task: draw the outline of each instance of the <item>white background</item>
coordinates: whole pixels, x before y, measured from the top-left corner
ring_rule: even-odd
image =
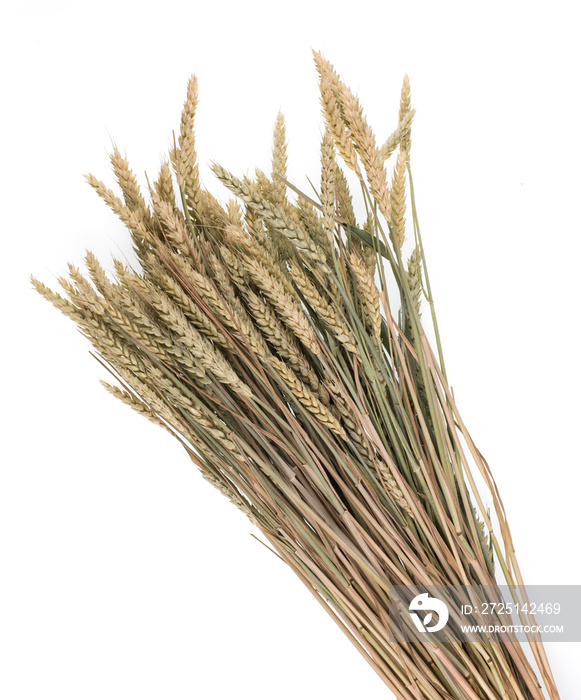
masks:
[[[50,284],[90,247],[101,259],[129,253],[128,235],[81,178],[88,170],[112,184],[106,155],[114,138],[138,173],[155,175],[177,127],[189,72],[198,74],[201,100],[197,130],[201,163],[217,160],[239,174],[258,166],[268,169],[271,129],[279,108],[287,114],[291,178],[303,186],[305,173],[316,179],[321,120],[311,48],[321,49],[360,96],[380,141],[395,127],[402,76],[409,73],[416,110],[412,155],[419,211],[440,318],[449,375],[466,422],[491,465],[504,498],[525,579],[530,583],[580,583],[579,306],[581,111],[579,20],[574,2],[296,2],[281,4],[262,2],[18,2],[1,11],[2,123],[2,332],[2,465],[0,491],[0,697],[6,700],[245,698],[384,698],[390,695],[302,585],[253,537],[247,521],[197,474],[177,443],[104,393],[96,379],[105,375],[72,325],[29,289],[30,272]],[[548,649],[563,700],[580,700],[580,645],[559,645]],[[206,166],[204,184],[220,192]]]

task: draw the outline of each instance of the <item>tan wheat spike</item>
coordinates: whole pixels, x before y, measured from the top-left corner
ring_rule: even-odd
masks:
[[[256,213],[252,207],[246,205],[244,217],[245,233],[263,247],[269,248],[272,243],[266,234],[263,222],[257,217]]]
[[[178,143],[179,147],[172,152],[172,159],[179,187],[185,196],[188,206],[195,215],[200,209],[200,194],[199,171],[195,146],[195,139],[194,124],[196,111],[198,103],[198,84],[195,76],[191,76],[188,82],[186,99],[182,112]]]
[[[174,432],[167,424],[172,422],[173,414],[166,412],[159,414],[144,402],[137,398],[135,395],[107,382],[100,380],[101,385],[113,396],[140,414],[144,416],[157,425],[167,430],[174,436]]]
[[[84,335],[93,345],[106,362],[110,363],[121,376],[133,387],[137,381],[147,385],[153,375],[151,368],[144,364],[145,356],[138,348],[133,348],[129,345],[126,338],[118,332],[117,325],[107,320],[104,316],[96,313],[90,307],[86,306],[81,311],[82,319],[77,321]],[[165,382],[166,378],[161,375],[161,379]],[[159,391],[163,384],[159,383]],[[155,367],[155,372],[160,372]]]
[[[246,286],[246,272],[236,256],[232,254],[228,247],[223,244],[220,248],[220,255],[225,264],[232,281],[238,289],[243,290]]]
[[[350,259],[350,263],[355,276],[360,297],[362,299],[364,308],[366,325],[372,338],[379,344],[381,331],[381,310],[379,292],[373,278],[370,274],[368,269],[358,252],[355,249],[351,254]]]
[[[93,283],[99,292],[105,297],[112,298],[115,293],[113,286],[106,273],[96,257],[91,251],[87,251],[85,257],[85,262]]]
[[[175,348],[171,338],[168,338],[165,329],[160,326],[157,317],[152,314],[151,310],[143,299],[143,291],[147,288],[143,279],[129,270],[119,261],[115,259],[114,264],[120,284],[113,294],[107,296],[102,302],[105,307],[110,306],[109,316],[115,323],[141,346],[156,354],[160,359],[167,360],[171,363],[173,359],[182,357],[182,350]],[[190,359],[189,366],[193,367],[193,363]],[[203,379],[203,372],[198,376]]]
[[[418,246],[416,246],[413,251],[408,261],[407,272],[408,282],[413,306],[417,315],[420,316],[420,301],[422,289],[421,274],[421,252]]]
[[[349,352],[357,353],[356,341],[346,324],[336,312],[332,304],[327,301],[308,277],[306,273],[294,262],[289,264],[289,270],[295,283],[307,302],[323,322],[327,328],[333,335]]]
[[[93,310],[82,305],[82,301],[79,297],[76,288],[64,278],[60,277],[59,282],[63,288],[69,295],[71,299],[71,301],[65,299],[45,286],[45,285],[32,276],[31,280],[37,291],[55,306],[58,310],[78,323],[86,334],[93,330],[96,338],[101,331],[110,338],[112,345],[116,346],[122,355],[122,345],[118,338],[118,334],[105,329],[105,323],[100,315],[95,314]]]
[[[155,195],[153,199],[154,210],[162,230],[169,242],[179,251],[184,255],[190,258],[195,268],[199,270],[202,269],[202,261],[201,256],[195,245],[194,240],[182,218],[178,216],[175,210],[169,203],[159,200]]]
[[[392,496],[398,505],[412,517],[412,511],[407,500],[398,485],[390,469],[382,460],[378,460],[376,468],[387,490]]]
[[[148,302],[153,306],[163,321],[174,333],[177,340],[190,351],[197,362],[191,371],[202,369],[212,374],[222,383],[230,386],[239,393],[248,397],[253,396],[250,388],[240,379],[223,354],[211,344],[209,340],[190,324],[181,309],[162,293],[150,282],[136,275],[128,275],[126,277],[127,282],[147,293]]]
[[[29,279],[37,291],[39,293],[48,301],[54,305],[57,309],[75,321],[79,321],[81,317],[80,312],[74,304],[49,288],[43,283],[33,276]]]
[[[265,263],[277,268],[280,276],[280,264],[278,260],[278,255],[270,232],[266,230],[264,223],[256,214],[253,208],[246,204],[245,210],[244,221],[245,226],[238,228],[239,233],[243,232],[246,239],[251,241],[252,248],[251,252],[244,248],[250,254]]]
[[[152,236],[141,217],[133,211],[118,197],[99,180],[94,176],[90,174],[85,177],[88,183],[120,219],[131,233],[138,253],[142,256],[147,247],[147,243],[152,241]]]
[[[119,318],[115,318],[114,313],[118,312],[129,316],[125,321],[127,325],[124,330],[137,340],[142,330],[149,338],[153,338],[155,348],[159,349],[165,357],[167,348],[171,348],[172,344],[152,320],[144,305],[139,299],[131,298],[127,295],[128,289],[118,284],[112,284],[97,259],[91,252],[87,252],[85,260],[92,282],[101,294],[103,299],[102,303],[105,307],[110,306],[114,307],[115,311],[110,310],[109,314],[118,324],[121,322]],[[114,264],[117,271],[126,269],[119,261],[115,260]],[[140,326],[139,330],[135,327],[134,321]],[[165,348],[157,347],[161,343]],[[84,296],[89,297],[85,292]]]
[[[287,326],[304,345],[316,355],[320,354],[321,346],[306,315],[293,298],[286,294],[284,287],[261,263],[243,255],[243,263],[247,272],[254,283],[272,304],[279,316]]]
[[[225,348],[231,347],[228,340],[207,315],[192,300],[183,290],[179,283],[172,277],[157,266],[150,273],[150,267],[146,266],[149,276],[148,280],[138,275],[123,277],[125,285],[140,296],[137,300],[133,296],[133,302],[135,306],[134,313],[139,312],[139,302],[146,297],[146,292],[151,286],[155,286],[161,294],[166,296],[183,314],[193,327],[209,340]],[[117,262],[116,267],[121,278],[123,274],[117,267]],[[171,343],[175,345],[176,341],[172,339]],[[127,284],[128,279],[132,284]],[[149,312],[145,311],[145,316]],[[180,260],[179,256],[175,256]]]
[[[269,178],[263,170],[258,167],[254,169],[254,183],[249,178],[248,182],[256,185],[261,196],[268,201],[281,212],[285,214],[291,220],[297,221],[297,217],[294,208],[290,203],[286,197],[280,198],[277,194],[277,188],[276,184],[279,179],[275,177]]]
[[[269,344],[274,348],[281,358],[287,362],[293,371],[301,376],[302,380],[307,382],[312,390],[316,393],[324,404],[330,403],[328,393],[322,385],[307,359],[298,346],[294,336],[279,320],[270,304],[259,295],[247,288],[244,293],[248,306],[255,323]]]
[[[167,377],[156,367],[145,358],[143,360],[150,386],[154,388],[143,392],[149,400],[154,401],[157,394],[170,398],[175,405],[185,410],[206,432],[219,441],[226,450],[239,454],[238,450],[226,431],[225,427],[215,415],[206,409],[202,409],[201,405],[195,403],[190,396],[176,387],[171,379]]]
[[[345,431],[339,422],[327,407],[324,406],[310,390],[299,379],[291,369],[284,362],[273,356],[270,358],[269,363],[275,371],[275,376],[280,376],[292,393],[307,410],[318,418],[321,423],[327,427],[334,433],[343,438],[347,437]]]
[[[152,374],[155,380],[155,388],[160,387],[163,392],[164,396],[168,396],[173,404],[186,412],[194,421],[198,425],[208,434],[218,441],[223,448],[235,458],[245,460],[234,442],[229,437],[230,434],[225,426],[208,410],[201,410],[201,406],[196,404],[183,392],[181,392],[175,387],[158,372],[156,376],[155,371]],[[191,436],[195,434],[190,427],[187,434]]]
[[[184,290],[181,284],[172,276],[161,269],[155,258],[151,257],[148,261],[147,270],[150,276],[165,294],[181,309],[184,314],[193,325],[210,340],[224,347],[230,347],[230,343],[227,339],[208,316],[191,298]]]
[[[214,282],[196,272],[192,271],[191,276],[196,292],[208,306],[210,310],[218,316],[223,324],[229,329],[232,335],[240,341],[246,351],[249,347],[262,361],[270,354],[262,337],[254,325],[252,319],[238,298],[224,264],[209,248],[204,252],[215,279],[222,291],[221,295],[214,285]],[[225,347],[232,348],[231,340]]]
[[[324,253],[318,249],[315,243],[306,233],[297,221],[298,217],[291,215],[283,208],[277,207],[267,200],[262,198],[255,187],[247,181],[243,182],[232,180],[231,185],[234,191],[252,207],[263,221],[278,232],[282,234],[292,243],[301,254],[314,261],[326,265],[326,259]]]
[[[213,472],[200,469],[202,475],[210,484],[216,488],[234,505],[244,514],[249,517],[251,516],[251,512],[233,489],[227,485],[223,479],[217,477]]]
[[[233,327],[232,310],[217,289],[214,283],[205,275],[191,269],[189,272],[189,282],[196,295],[204,302],[213,314],[217,315],[221,320],[231,327]]]
[[[232,330],[235,337],[239,339],[246,348],[248,344],[259,359],[263,360],[270,354],[262,336],[254,324],[252,318],[238,296],[233,285],[224,262],[217,257],[213,252],[208,251],[207,256],[215,279],[223,293],[223,301],[222,305],[227,315],[223,320]]]
[[[291,367],[296,373],[300,374],[302,378],[318,396],[324,405],[329,404],[329,396],[327,390],[323,387],[308,361],[299,348],[292,333],[283,325],[274,312],[270,304],[253,291],[247,286],[243,269],[238,260],[228,249],[222,247],[220,251],[230,277],[236,285],[246,301],[253,320],[265,339]],[[270,352],[258,354],[264,356]]]
[[[188,348],[183,348],[171,341],[146,311],[138,300],[120,292],[120,288],[111,288],[112,295],[108,297],[98,297],[76,269],[71,267],[71,277],[81,291],[76,300],[91,309],[96,314],[105,314],[117,328],[128,336],[138,349],[145,349],[169,366],[177,363],[179,367],[202,383],[206,383],[205,372]],[[148,288],[142,278],[127,272],[117,260],[115,269],[129,292],[131,283],[143,290]]]
[[[173,437],[177,433],[195,447],[196,451],[205,458],[205,462],[197,461],[202,476],[218,489],[235,505],[248,516],[249,510],[223,478],[209,469],[208,462],[215,460],[215,455],[188,425],[185,420],[179,418],[175,411],[170,410],[165,403],[153,395],[145,384],[139,383],[139,395],[144,396],[149,395],[151,406],[141,400],[137,396],[118,387],[101,380],[102,386],[116,398],[124,403],[140,414],[146,417],[152,422],[168,431]],[[132,385],[139,382],[134,377],[129,377]],[[227,445],[236,447],[230,440]]]
[[[306,229],[309,235],[324,251],[327,259],[332,259],[332,248],[327,234],[323,226],[322,220],[315,206],[304,197],[300,195],[297,199],[297,213],[302,226]]]
[[[246,283],[247,272],[237,258],[223,245],[219,251],[231,279],[245,299],[254,322],[263,334],[268,342],[276,347],[280,354],[290,363],[293,370],[303,372],[305,377],[310,377],[313,383],[312,388],[318,389],[318,380],[310,368],[306,359],[299,350],[292,336],[282,324],[269,305],[258,294],[254,293]]]
[[[225,451],[238,460],[246,461],[245,457],[226,433],[223,425],[216,416],[200,405],[194,404],[190,398],[177,389],[167,377],[144,357],[139,358],[121,355],[121,357],[106,358],[115,368],[121,378],[152,406],[177,432],[183,436],[208,458],[213,459],[215,455],[198,436],[181,414],[173,409],[174,405],[184,412],[208,434],[218,441]]]
[[[238,376],[222,352],[213,346],[210,341],[191,324],[181,310],[166,296],[158,292],[148,283],[149,293],[151,297],[151,302],[161,318],[174,334],[179,343],[189,349],[193,357],[198,362],[189,370],[194,372],[201,369],[212,374],[219,382],[231,386],[239,393],[250,398],[252,392]]]
[[[275,188],[275,183],[270,181],[263,171],[257,168],[255,172],[255,182],[266,206],[276,211],[277,216],[268,215],[265,217],[258,213],[262,218],[270,243],[269,249],[279,264],[284,265],[286,261],[296,257],[297,253],[295,246],[288,233],[281,229],[281,222],[285,222],[285,226],[289,231],[291,227],[297,230],[306,241],[311,241],[311,237],[303,227],[301,220],[295,207],[291,205],[287,198],[280,198]]]
[[[357,151],[362,161],[371,193],[375,199],[382,214],[386,220],[390,221],[390,205],[389,190],[387,184],[387,176],[383,160],[377,147],[375,136],[365,117],[359,100],[343,82],[339,80],[336,90],[336,97],[341,107],[341,113]]]
[[[392,222],[394,237],[394,245],[396,245],[401,249],[405,239],[405,201],[406,167],[407,155],[404,150],[400,149],[393,177],[391,193]]]
[[[176,430],[186,436],[190,431],[186,420],[174,410],[172,402],[167,399],[165,392],[173,397],[175,404],[175,389],[166,377],[154,366],[148,363],[143,356],[135,359],[139,370],[135,371],[133,367],[124,363],[110,362],[116,372],[126,385],[138,394],[154,413],[161,417]],[[116,392],[117,397],[123,400],[122,396]],[[101,382],[107,388],[107,383]]]
[[[273,190],[276,198],[276,202],[280,204],[286,199],[286,185],[278,176],[287,179],[287,164],[288,160],[287,153],[286,130],[284,115],[280,111],[277,116],[273,130],[272,169],[272,178]]]
[[[176,205],[175,194],[172,177],[171,170],[167,161],[165,161],[160,168],[158,179],[154,184],[154,188],[159,200],[167,203],[174,209]]]
[[[282,265],[277,259],[274,253],[268,243],[271,239],[265,236],[260,235],[256,236],[259,227],[253,221],[250,236],[243,228],[230,226],[224,229],[224,237],[230,245],[238,247],[248,258],[253,259],[260,263],[282,287],[285,293],[298,304],[300,304],[300,300]]]
[[[412,515],[410,507],[403,493],[397,484],[390,469],[382,459],[373,454],[373,459],[371,453],[372,449],[371,445],[364,439],[362,428],[353,421],[353,413],[346,406],[344,401],[341,396],[337,395],[337,391],[332,391],[334,402],[334,407],[336,411],[341,418],[349,436],[353,440],[355,449],[368,468],[377,472],[388,493],[390,493],[396,503],[409,514]]]
[[[79,306],[88,305],[93,313],[104,315],[105,305],[107,300],[99,295],[87,279],[83,276],[78,268],[69,263],[67,267],[69,276],[73,283],[71,283],[60,276],[59,281],[61,285],[69,295],[72,302]]]
[[[335,96],[335,89],[338,77],[331,65],[320,53],[315,51],[313,54],[319,78],[320,99],[326,123],[333,136],[338,151],[347,166],[352,169],[360,178],[361,174],[356,151],[342,120],[340,107]]]
[[[220,203],[216,197],[206,190],[202,190],[201,195],[203,212],[205,216],[209,216],[212,220],[212,223],[217,223],[220,225],[224,225],[228,220],[228,213]]]
[[[107,321],[101,313],[96,313],[90,305],[84,304],[82,299],[77,298],[75,290],[67,280],[61,279],[61,283],[64,289],[75,298],[76,304],[64,299],[34,278],[32,278],[32,282],[38,291],[60,311],[75,321],[79,326],[83,334],[103,357],[117,367],[124,367],[137,376],[147,379],[134,352],[127,346],[127,339],[122,336],[111,322]]]
[[[322,140],[321,147],[321,198],[323,227],[332,246],[334,233],[336,212],[336,184],[335,180],[336,174],[334,150],[334,141],[330,131],[327,129]]]
[[[359,249],[362,258],[366,266],[370,276],[374,278],[377,261],[377,252],[373,247],[361,241]],[[366,222],[363,227],[373,238],[377,238],[375,227],[375,218],[373,212],[369,211],[368,213]]]
[[[356,226],[356,219],[353,206],[353,202],[348,182],[346,177],[339,165],[335,162],[335,172],[336,194],[337,202],[339,213],[339,217],[348,224],[352,226]]]
[[[126,205],[142,220],[147,228],[151,229],[152,225],[152,219],[150,210],[143,197],[135,176],[131,170],[128,162],[121,154],[116,145],[110,156],[110,160],[118,183],[123,194]]]
[[[385,160],[387,160],[400,144],[402,144],[402,149],[406,150],[404,140],[411,130],[411,125],[416,112],[412,109],[405,113],[403,119],[381,147],[380,152],[381,157]],[[409,149],[409,143],[407,145]]]
[[[136,373],[133,367],[124,362],[113,364],[122,379],[141,396],[180,433],[190,440],[194,440],[198,447],[200,444],[195,433],[188,421],[192,421],[219,442],[226,451],[244,459],[238,449],[225,430],[224,426],[215,415],[194,401],[174,384],[173,380],[167,376],[146,357],[135,358],[138,370]]]
[[[410,85],[407,73],[404,77],[401,91],[399,117],[399,124],[402,124],[410,113],[411,101]],[[408,127],[402,135],[401,144],[401,149],[409,155],[411,144],[410,128]],[[411,119],[409,121],[411,125]]]
[[[362,160],[371,192],[377,202],[383,216],[389,221],[390,217],[390,211],[389,194],[387,184],[387,177],[382,159],[377,148],[374,134],[363,114],[363,110],[358,100],[351,91],[341,80],[330,62],[323,58],[321,54],[315,53],[315,61],[322,85],[327,85],[336,103],[336,112],[348,133],[359,156]]]
[[[120,373],[125,370],[129,376],[138,377],[144,381],[148,381],[148,375],[141,362],[137,353],[132,349],[128,347],[126,338],[116,332],[115,326],[96,315],[87,313],[84,321],[81,325],[85,336],[93,345],[99,354]]]
[[[243,213],[238,201],[231,199],[227,202],[226,206],[227,222],[233,225],[241,227],[243,224]]]
[[[196,233],[199,238],[210,236],[213,240],[222,241],[222,230],[228,223],[230,219],[230,214],[218,201],[211,193],[206,190],[200,190],[199,214],[198,218],[200,225],[196,229]]]

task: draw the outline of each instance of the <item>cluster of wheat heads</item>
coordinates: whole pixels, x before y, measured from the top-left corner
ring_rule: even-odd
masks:
[[[69,278],[60,280],[68,299],[33,279],[38,291],[78,324],[117,383],[104,385],[114,395],[179,439],[205,477],[243,511],[341,627],[400,700],[483,699],[531,700],[545,698],[537,677],[541,677],[551,700],[559,697],[541,644],[532,644],[536,673],[518,643],[499,644],[484,637],[477,643],[423,644],[394,642],[388,635],[389,584],[493,584],[495,563],[508,583],[522,583],[500,501],[488,467],[467,433],[447,383],[435,321],[437,352],[432,352],[420,320],[420,297],[433,308],[411,189],[411,235],[405,236],[406,179],[411,187],[409,160],[412,118],[409,83],[404,79],[397,128],[380,147],[358,101],[324,57],[314,53],[326,130],[321,145],[320,192],[313,200],[288,183],[285,126],[281,115],[275,122],[272,173],[239,178],[215,164],[214,173],[235,196],[224,207],[200,185],[193,124],[198,98],[196,78],[189,82],[177,140],[146,201],[125,159],[115,147],[111,162],[123,199],[91,175],[87,181],[130,230],[139,265],[135,270],[115,259],[115,275],[109,277],[92,253],[86,254],[87,275],[71,265]],[[485,479],[502,535],[497,539],[472,473]],[[357,182],[365,208],[364,221],[357,221],[348,182]]]

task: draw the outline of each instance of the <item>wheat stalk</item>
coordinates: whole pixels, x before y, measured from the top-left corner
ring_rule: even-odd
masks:
[[[408,78],[404,79],[397,127],[379,149],[358,99],[320,53],[314,54],[326,127],[321,148],[321,189],[317,201],[296,190],[287,179],[287,149],[284,119],[279,113],[274,126],[271,179],[258,170],[253,178],[239,178],[215,163],[213,173],[237,197],[223,206],[201,186],[193,131],[199,86],[193,76],[189,82],[177,141],[170,154],[177,188],[167,161],[162,165],[148,205],[125,158],[114,146],[111,161],[121,197],[90,174],[87,181],[130,231],[140,265],[135,270],[115,260],[112,279],[91,252],[86,256],[87,278],[74,265],[60,282],[68,299],[32,278],[37,291],[78,325],[118,384],[103,383],[111,394],[178,438],[205,478],[251,519],[266,541],[330,613],[378,675],[400,700],[558,700],[558,693],[541,643],[531,638],[536,671],[520,645],[510,638],[505,645],[483,635],[473,645],[452,640],[445,644],[398,643],[388,628],[393,585],[496,585],[495,569],[512,585],[523,585],[504,511],[488,466],[470,438],[448,385],[414,201],[409,157],[413,116]],[[360,182],[365,224],[358,227],[354,200],[335,151]],[[427,340],[421,316],[422,297],[428,298],[438,346],[437,358]],[[404,263],[407,184],[415,242],[406,267]],[[498,522],[498,535],[476,483],[476,473],[485,484]],[[385,160],[398,150],[390,187]],[[389,282],[398,292],[388,299]]]

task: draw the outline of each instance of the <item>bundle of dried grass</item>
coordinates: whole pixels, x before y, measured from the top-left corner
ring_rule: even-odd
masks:
[[[326,132],[322,141],[320,193],[318,202],[297,191],[287,182],[285,125],[281,115],[276,119],[271,177],[259,171],[254,178],[238,178],[217,164],[212,170],[236,198],[223,207],[200,186],[193,128],[198,96],[196,78],[190,79],[177,143],[150,189],[148,205],[126,161],[115,148],[110,158],[123,200],[91,175],[89,183],[129,229],[140,265],[137,271],[115,260],[115,279],[110,279],[92,254],[86,255],[87,277],[71,265],[69,279],[60,279],[68,299],[32,279],[38,291],[77,323],[117,382],[104,385],[112,394],[178,438],[206,478],[250,518],[272,547],[325,607],[379,675],[401,700],[449,698],[531,700],[545,697],[521,645],[482,638],[478,644],[398,644],[388,636],[389,585],[495,584],[495,564],[509,584],[522,584],[502,506],[489,469],[464,426],[447,381],[411,187],[412,244],[406,244],[406,178],[412,185],[409,161],[412,116],[408,78],[404,80],[398,124],[384,144],[378,146],[358,100],[327,61],[315,53]],[[551,699],[559,697],[541,644],[531,645],[538,671]],[[366,212],[358,225],[348,182],[336,154],[360,184]],[[488,487],[500,529],[498,539],[472,472],[478,470]],[[427,298],[437,341],[436,355],[428,343],[420,316],[420,298]],[[395,162],[389,184],[386,160],[392,155]],[[409,261],[404,262],[404,246],[409,245]],[[388,299],[388,287],[398,291]]]

